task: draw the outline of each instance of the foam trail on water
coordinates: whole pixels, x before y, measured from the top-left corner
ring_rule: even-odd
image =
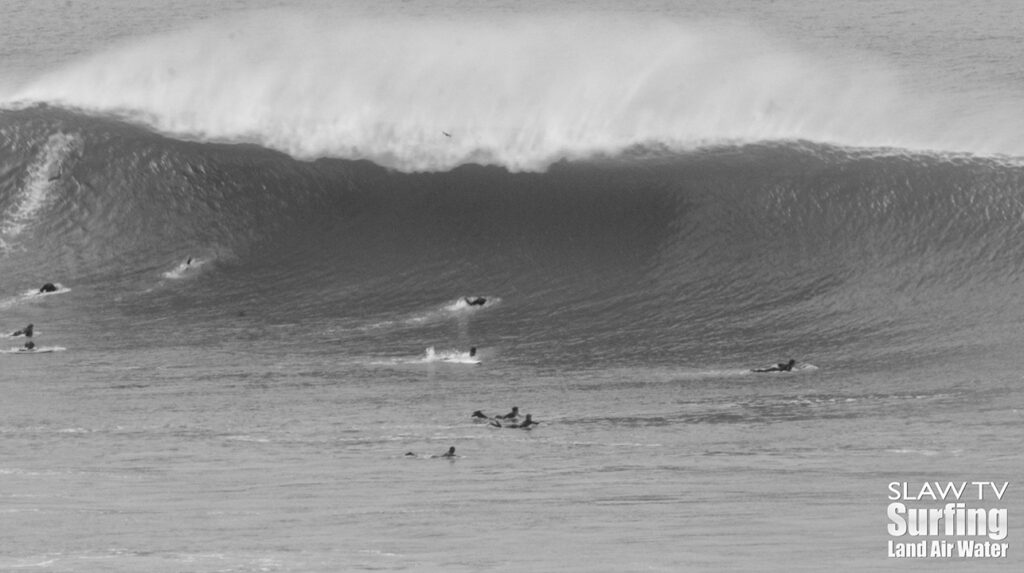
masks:
[[[175,268],[164,272],[162,276],[168,279],[180,279],[185,277],[192,271],[196,271],[208,262],[208,260],[190,257],[179,263]]]
[[[5,239],[13,239],[19,236],[35,219],[38,214],[49,202],[52,190],[63,175],[67,162],[81,152],[82,143],[78,137],[71,134],[57,133],[50,136],[40,151],[35,161],[30,164],[21,192],[12,205],[3,216],[0,232],[3,236],[0,242],[5,248],[9,246]]]
[[[842,145],[991,153],[1024,153],[1024,141],[1016,115],[995,109],[963,114],[960,103],[946,105],[901,93],[899,77],[880,62],[854,63],[858,58],[804,54],[743,26],[711,22],[682,22],[638,16],[518,16],[492,20],[349,16],[334,12],[300,15],[288,12],[259,12],[125,45],[40,78],[6,99],[9,104],[41,101],[127,116],[177,136],[258,143],[303,158],[329,156],[370,160],[404,170],[442,170],[468,162],[498,164],[514,170],[540,170],[560,159],[619,153],[636,145],[688,149],[709,144],[801,139]]]

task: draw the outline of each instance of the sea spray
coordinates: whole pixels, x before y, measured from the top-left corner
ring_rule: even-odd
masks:
[[[709,145],[776,140],[805,140],[851,146],[1015,153],[1024,150],[1021,135],[1007,136],[1006,117],[986,120],[942,114],[939,102],[902,93],[898,76],[881,61],[857,63],[853,57],[804,53],[747,27],[719,22],[692,22],[644,17],[522,15],[499,21],[489,20],[294,14],[274,11],[248,14],[126,44],[36,79],[12,98],[20,103],[47,102],[130,118],[179,137],[258,143],[305,159],[328,156],[372,161],[405,171],[444,170],[464,163],[497,164],[513,170],[543,170],[558,160],[617,154],[634,146],[662,147],[677,151]],[[998,143],[995,149],[977,135],[983,125]]]

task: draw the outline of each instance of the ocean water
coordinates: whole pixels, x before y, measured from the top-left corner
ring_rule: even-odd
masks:
[[[0,328],[0,555],[0,571],[111,572],[558,571],[1017,571],[1022,564],[1024,385],[1024,81],[1020,60],[1022,10],[1016,2],[895,1],[541,2],[7,1],[0,2]],[[893,482],[916,494],[922,483],[1008,482],[1002,498],[968,484],[967,506],[1008,511],[1005,539],[984,535],[895,537],[886,530]],[[887,543],[924,540],[1006,542],[1005,558],[891,558]],[[529,430],[473,421],[472,411],[503,415],[514,406],[540,423]],[[6,336],[32,323],[37,352],[18,352],[26,338]],[[751,373],[791,357],[802,366],[792,373]],[[940,509],[949,499],[902,501]]]

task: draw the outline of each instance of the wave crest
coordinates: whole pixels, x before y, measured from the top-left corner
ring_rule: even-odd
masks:
[[[746,27],[713,22],[688,23],[636,16],[623,17],[534,15],[478,21],[262,12],[127,44],[38,79],[13,96],[17,102],[46,102],[129,117],[180,137],[259,143],[300,158],[333,157],[367,160],[406,171],[445,170],[464,163],[497,164],[513,170],[543,170],[555,161],[617,153],[635,146],[664,146],[679,151],[712,144],[797,139],[851,146],[1014,153],[1024,149],[1021,137],[1005,127],[1006,115],[989,122],[1004,138],[959,114],[938,112],[933,104],[900,93],[897,77],[878,63],[863,65],[800,53]]]

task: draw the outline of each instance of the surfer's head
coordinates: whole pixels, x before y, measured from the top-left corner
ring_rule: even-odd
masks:
[[[474,346],[475,347],[471,347],[469,351],[469,355],[470,357],[474,357],[476,354],[476,347]]]

